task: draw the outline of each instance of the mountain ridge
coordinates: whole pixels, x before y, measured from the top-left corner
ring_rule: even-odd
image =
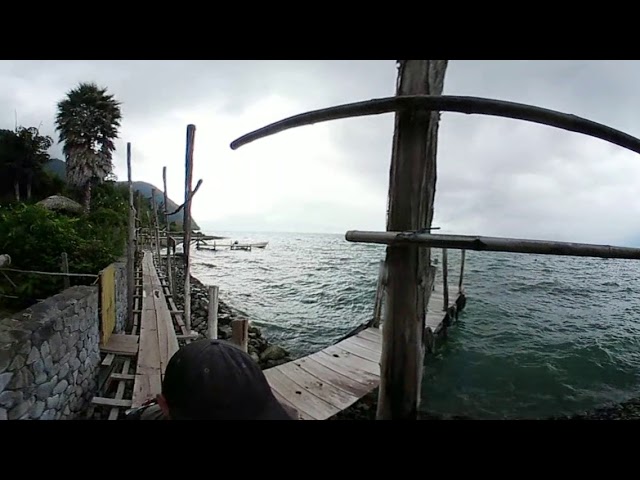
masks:
[[[150,199],[152,196],[152,191],[155,187],[156,192],[155,199],[157,205],[161,205],[164,201],[164,193],[154,185],[145,181],[132,181],[134,191],[137,191],[146,198]],[[66,162],[56,158],[52,158],[44,165],[44,170],[66,181]],[[174,222],[178,225],[182,225],[183,216],[182,211],[169,216],[170,221]],[[169,211],[175,211],[180,205],[168,198],[167,206]],[[200,228],[194,219],[192,219],[192,230],[200,230]],[[118,181],[117,184],[126,184],[126,181]]]

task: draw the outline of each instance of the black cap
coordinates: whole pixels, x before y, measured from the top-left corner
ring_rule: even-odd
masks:
[[[162,391],[173,419],[212,420],[285,420],[292,419],[274,396],[264,374],[257,363],[246,353],[234,345],[225,341],[204,339],[192,342],[178,350],[171,358],[166,368]]]

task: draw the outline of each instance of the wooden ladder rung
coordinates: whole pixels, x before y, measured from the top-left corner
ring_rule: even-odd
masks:
[[[117,399],[105,397],[95,397],[91,400],[93,404],[112,407],[131,407],[133,401],[125,399]]]

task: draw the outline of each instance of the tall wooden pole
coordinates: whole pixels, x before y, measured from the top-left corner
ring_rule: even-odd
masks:
[[[377,419],[416,419],[419,406],[424,348],[425,319],[434,273],[430,266],[430,249],[413,245],[387,246],[386,261],[388,272],[385,308],[381,365],[381,373]],[[439,113],[406,110],[396,113],[389,187],[387,231],[402,231],[428,229],[432,223],[436,178],[436,160]],[[399,64],[398,78],[396,95],[442,95],[447,60],[401,60]]]
[[[128,178],[129,200],[128,235],[127,258],[127,315],[126,330],[129,331],[133,328],[133,314],[135,287],[135,222],[136,212],[134,206],[134,199],[132,179],[131,154],[131,143],[127,142],[127,166]]]
[[[166,175],[167,171],[167,167],[163,166],[164,205],[163,212],[165,220],[166,226],[166,262],[167,278],[170,292],[175,295],[173,280],[172,264],[171,259],[170,236],[170,220],[168,214],[168,198],[167,177]]]
[[[161,257],[160,254],[160,239],[159,230],[160,226],[159,222],[157,205],[156,200],[156,189],[152,187],[152,207],[154,212],[153,221],[154,219],[155,233],[156,255],[157,263],[159,267]]]
[[[187,126],[185,169],[185,198],[183,214],[183,224],[184,236],[183,240],[185,277],[184,282],[184,313],[185,323],[188,333],[191,333],[191,300],[190,277],[190,252],[191,230],[191,207],[192,191],[193,157],[196,126],[191,124]]]

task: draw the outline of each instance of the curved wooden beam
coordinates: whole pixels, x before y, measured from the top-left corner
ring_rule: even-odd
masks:
[[[293,128],[331,120],[370,115],[375,115],[411,109],[427,111],[445,111],[469,114],[478,114],[510,118],[546,125],[595,137],[640,154],[640,139],[602,124],[581,117],[552,110],[518,103],[485,98],[461,96],[439,96],[417,95],[415,96],[397,96],[341,105],[304,113],[281,120],[249,133],[233,141],[230,146],[233,150],[261,138]]]

